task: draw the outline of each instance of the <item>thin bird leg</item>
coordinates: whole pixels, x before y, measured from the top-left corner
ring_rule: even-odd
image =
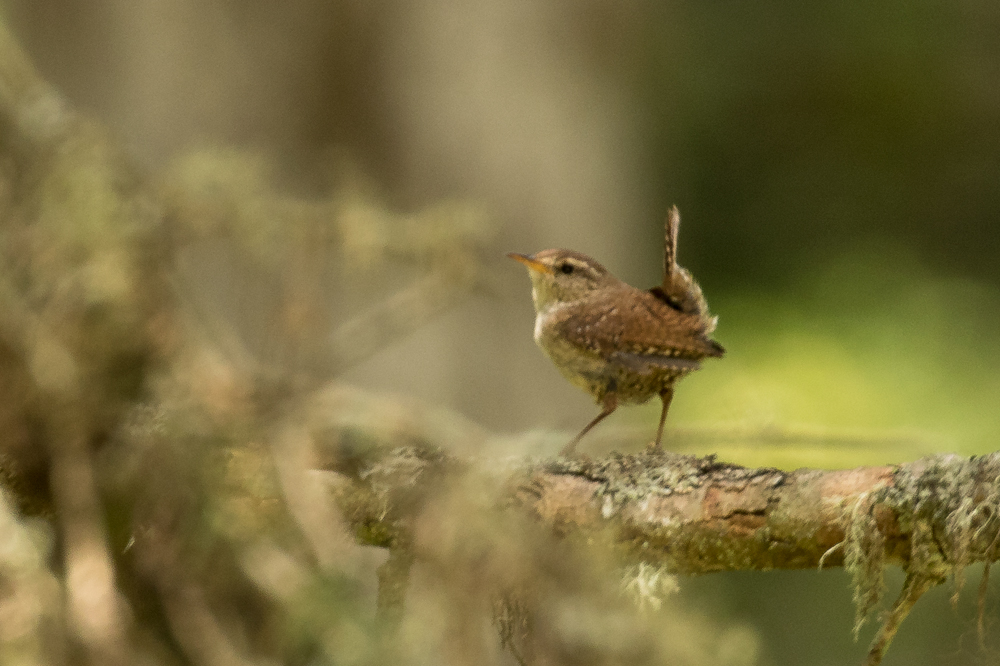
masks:
[[[617,396],[613,393],[608,393],[603,400],[603,411],[584,427],[582,431],[563,448],[560,453],[561,456],[570,456],[574,454],[576,446],[581,439],[595,426],[601,421],[615,411],[618,405]]]
[[[669,387],[660,392],[662,404],[662,408],[656,438],[650,448],[653,451],[662,451],[661,441],[666,417],[673,395],[673,388]]]

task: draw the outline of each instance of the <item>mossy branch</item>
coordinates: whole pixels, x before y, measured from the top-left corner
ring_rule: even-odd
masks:
[[[616,454],[600,459],[506,462],[499,505],[528,515],[558,537],[578,543],[610,544],[619,555],[681,574],[700,574],[719,571],[791,569],[844,565],[853,576],[858,614],[857,629],[882,599],[884,566],[897,563],[907,574],[907,585],[872,643],[868,664],[878,664],[900,623],[923,592],[952,575],[958,594],[965,565],[996,560],[1000,529],[1000,453],[970,458],[953,455],[934,455],[909,464],[828,471],[804,469],[788,472],[770,468],[750,469],[707,458],[648,452],[634,455]],[[420,504],[411,501],[421,480],[448,488],[446,468],[465,475],[470,468],[453,457],[407,448],[368,450],[367,461],[350,480],[337,484],[336,496],[361,538],[404,530],[408,514],[419,511]],[[404,487],[408,500],[405,505],[395,498]],[[435,487],[426,487],[420,492],[433,496]]]

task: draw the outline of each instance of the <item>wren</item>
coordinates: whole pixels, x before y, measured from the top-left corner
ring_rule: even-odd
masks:
[[[676,380],[700,368],[702,358],[723,356],[725,349],[711,338],[718,319],[710,315],[702,291],[689,272],[675,263],[680,216],[676,206],[670,210],[666,223],[663,285],[642,291],[618,279],[597,261],[581,253],[563,249],[546,249],[533,255],[507,254],[527,267],[532,283],[532,295],[537,315],[533,339],[567,379],[593,396],[603,410],[561,450],[561,455],[572,455],[577,444],[590,430],[622,404],[640,404],[659,394],[662,408],[653,449],[660,450],[664,426]]]

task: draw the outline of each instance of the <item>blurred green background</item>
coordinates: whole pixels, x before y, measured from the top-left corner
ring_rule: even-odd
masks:
[[[996,449],[1000,424],[1000,4],[983,0],[919,0],[902,5],[831,2],[496,2],[480,1],[372,2],[192,0],[8,0],[2,4],[8,21],[45,76],[76,106],[106,124],[145,168],[155,173],[194,147],[229,146],[263,153],[278,166],[280,186],[307,197],[346,163],[390,206],[409,211],[445,198],[469,199],[488,210],[495,238],[487,265],[492,287],[410,338],[348,372],[344,379],[378,391],[417,394],[509,434],[534,429],[575,431],[595,413],[589,399],[561,379],[531,341],[532,313],[524,271],[502,259],[504,252],[567,246],[594,255],[625,280],[642,287],[658,282],[664,211],[675,202],[682,211],[680,258],[702,284],[729,355],[681,383],[670,417],[675,447],[751,464],[836,467],[910,460],[935,450],[974,454]],[[843,573],[732,574],[685,583],[685,598],[760,632],[762,664],[839,664],[859,659],[864,646],[850,643],[850,594]],[[936,590],[905,625],[885,664],[995,663],[992,653],[977,652],[967,606],[951,611],[945,590]],[[617,412],[601,429],[635,427],[637,449],[656,425],[657,405]],[[376,291],[398,281],[391,275],[372,280]]]
[[[901,8],[770,2],[757,4],[696,3],[659,7],[650,25],[649,58],[641,76],[650,129],[658,148],[654,165],[658,190],[686,203],[685,252],[722,319],[719,335],[733,351],[725,363],[707,370],[679,397],[681,418],[738,420],[819,426],[837,430],[906,430],[917,446],[973,453],[994,450],[997,439],[998,368],[996,348],[1000,191],[997,7],[986,3],[913,3]],[[913,451],[864,449],[827,461],[832,464],[912,458]]]

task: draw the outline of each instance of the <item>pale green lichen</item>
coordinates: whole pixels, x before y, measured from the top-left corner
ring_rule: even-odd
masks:
[[[605,459],[557,460],[544,465],[544,470],[550,473],[576,475],[598,483],[593,495],[600,501],[601,515],[607,520],[616,520],[624,512],[642,508],[654,498],[691,494],[703,490],[709,479],[713,486],[738,491],[752,484],[762,484],[769,488],[782,484],[786,474],[770,468],[751,469],[719,462],[712,455],[703,458],[667,452],[645,452],[641,454],[613,453]],[[714,529],[692,529],[690,517],[660,513],[655,521],[632,526],[626,518],[615,541],[621,554],[631,559],[660,563],[675,572],[693,572],[692,563],[715,563],[696,570],[700,573],[717,569],[761,568],[761,554],[772,558],[783,545],[765,524],[756,529],[749,539],[728,539]],[[740,508],[733,512],[758,513]],[[762,508],[759,513],[763,520],[764,512]]]
[[[614,510],[626,504],[639,503],[652,496],[668,496],[692,491],[700,487],[706,474],[718,468],[725,467],[710,456],[704,458],[664,452],[633,455],[613,453],[606,458],[598,460],[583,459],[579,460],[559,459],[546,465],[544,470],[551,473],[577,475],[600,483],[595,496],[611,499]]]
[[[663,603],[664,598],[679,591],[680,587],[676,576],[672,574],[664,567],[642,562],[626,568],[622,575],[622,590],[636,605],[642,611],[654,611],[659,610]]]
[[[1000,521],[1000,466],[996,453],[988,456],[968,458],[955,455],[937,455],[915,464],[896,468],[892,482],[862,495],[855,505],[848,524],[845,547],[845,567],[852,574],[856,609],[855,635],[881,599],[885,588],[883,571],[888,557],[900,560],[908,576],[939,584],[950,575],[954,577],[956,597],[964,582],[964,567],[974,561],[989,561],[996,558]],[[886,516],[894,520],[904,540],[897,549],[887,545]]]

